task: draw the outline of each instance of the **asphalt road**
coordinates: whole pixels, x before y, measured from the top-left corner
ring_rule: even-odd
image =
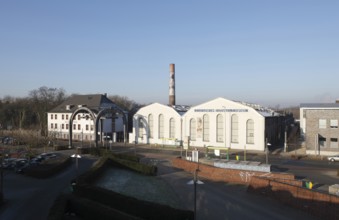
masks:
[[[4,192],[5,204],[0,207],[0,220],[46,220],[50,209],[55,199],[61,192],[69,190],[71,180],[75,178],[77,174],[79,174],[89,169],[95,160],[87,158],[81,158],[79,162],[78,171],[76,171],[75,162],[63,172],[47,179],[37,179],[14,173],[13,171],[6,171],[4,175]]]

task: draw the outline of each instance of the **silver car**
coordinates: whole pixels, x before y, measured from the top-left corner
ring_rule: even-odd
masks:
[[[339,161],[339,155],[333,155],[335,156],[330,156],[329,155],[328,160],[332,162]]]

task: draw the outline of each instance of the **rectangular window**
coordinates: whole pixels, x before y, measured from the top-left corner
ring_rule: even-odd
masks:
[[[64,124],[62,124],[62,129],[64,129]]]
[[[172,117],[170,120],[169,136],[169,138],[170,138],[174,139],[175,137],[175,121]]]
[[[153,123],[154,125],[153,119],[153,115],[149,115],[148,119],[149,127],[149,138],[153,138]]]
[[[224,132],[223,123],[224,125],[223,116],[221,115],[217,115],[217,126],[216,131],[217,129],[217,135],[216,133],[217,137],[215,138],[217,138],[217,142],[224,142]]]
[[[64,114],[62,114],[62,120],[64,120]]]
[[[159,132],[158,130],[159,134],[159,138],[161,138],[159,139],[164,138],[164,117],[161,113],[161,115],[159,115]]]
[[[76,124],[73,124],[73,130],[76,130]]]
[[[338,120],[336,119],[331,119],[330,122],[330,128],[338,128]]]
[[[58,125],[57,127],[57,123],[55,123],[55,129],[57,129]]]
[[[78,120],[80,120],[80,115],[78,115]]]
[[[90,130],[89,129],[89,125],[87,123],[86,125],[86,131]]]
[[[57,114],[55,114],[55,119],[57,119]]]
[[[66,120],[68,120],[68,115],[66,113]]]
[[[330,147],[333,148],[338,148],[338,138],[332,138],[330,139],[331,143],[330,141]]]
[[[78,124],[78,130],[81,130],[81,124]]]
[[[53,114],[51,114],[51,119],[53,119]]]
[[[53,123],[51,123],[51,129],[53,129]]]
[[[70,129],[69,128],[69,125],[67,123],[66,125],[66,130]]]
[[[326,119],[319,119],[319,128],[321,129],[325,129],[326,127]]]
[[[91,125],[91,131],[95,130],[94,129],[94,125]]]

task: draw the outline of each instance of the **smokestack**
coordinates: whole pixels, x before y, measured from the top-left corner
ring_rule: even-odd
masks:
[[[170,64],[170,74],[169,91],[169,106],[174,106],[175,104],[175,64]]]

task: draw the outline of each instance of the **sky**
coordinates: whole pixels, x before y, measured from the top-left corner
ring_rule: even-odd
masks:
[[[339,1],[335,0],[149,0],[60,0],[54,1],[38,0],[0,0],[0,98],[7,96],[18,97],[27,97],[31,91],[44,86],[64,89],[67,94],[103,94],[124,96],[140,104],[159,103],[168,104],[169,84],[169,64],[175,63],[176,104],[197,105],[218,97],[259,104],[270,107],[285,107],[298,106],[302,103],[313,103],[334,102],[339,96]]]

